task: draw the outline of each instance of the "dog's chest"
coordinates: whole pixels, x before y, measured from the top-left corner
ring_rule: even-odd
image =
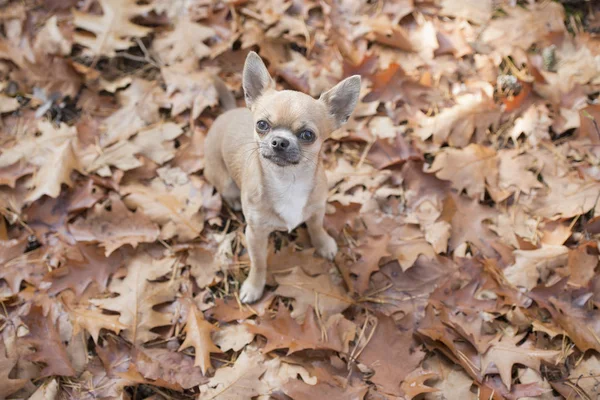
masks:
[[[292,176],[280,176],[275,180],[271,196],[275,213],[280,217],[283,222],[284,226],[282,227],[290,231],[294,229],[304,221],[304,211],[311,192],[313,183],[311,179],[299,178]]]

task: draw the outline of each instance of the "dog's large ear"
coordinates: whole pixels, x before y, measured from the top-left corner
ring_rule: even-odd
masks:
[[[245,95],[246,106],[251,109],[253,104],[267,89],[276,87],[265,65],[259,55],[252,51],[247,56],[243,71],[243,87]]]
[[[355,75],[343,80],[334,87],[321,95],[319,100],[325,103],[329,112],[334,118],[336,129],[346,122],[356,106],[360,92],[361,78],[359,75]]]

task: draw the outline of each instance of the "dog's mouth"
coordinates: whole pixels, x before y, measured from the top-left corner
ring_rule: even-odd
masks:
[[[263,152],[262,156],[266,159],[272,162],[277,165],[282,167],[291,165],[295,165],[299,164],[299,160],[291,160],[285,157],[275,154],[264,154]]]

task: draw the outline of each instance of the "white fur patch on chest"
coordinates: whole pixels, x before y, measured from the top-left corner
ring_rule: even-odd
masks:
[[[291,231],[304,221],[304,210],[311,192],[314,184],[314,180],[310,173],[306,171],[295,171],[291,170],[280,174],[274,174],[269,185],[271,194],[271,198],[275,212],[280,216],[284,223],[284,228]]]

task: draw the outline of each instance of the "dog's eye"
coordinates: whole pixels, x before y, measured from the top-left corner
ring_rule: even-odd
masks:
[[[263,120],[259,120],[256,125],[256,128],[258,132],[263,133],[267,132],[270,128],[270,127],[269,123]]]
[[[298,137],[303,141],[307,142],[311,142],[315,139],[315,135],[312,131],[308,130],[305,130],[301,132]]]

